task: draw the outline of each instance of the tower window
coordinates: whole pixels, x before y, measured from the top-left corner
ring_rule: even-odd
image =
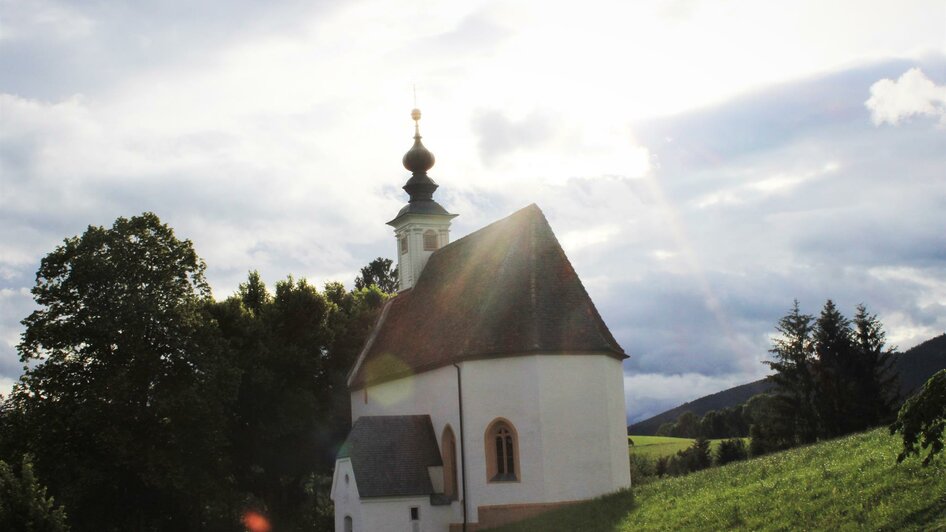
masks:
[[[437,233],[432,230],[427,230],[423,235],[424,251],[433,251],[437,250],[439,246],[438,237]]]
[[[519,480],[518,445],[517,436],[514,428],[508,421],[499,419],[493,422],[487,430],[485,440],[485,449],[487,457],[487,477],[490,482],[515,481]]]
[[[407,235],[404,235],[399,238],[399,242],[400,254],[404,254],[408,253],[408,240]]]

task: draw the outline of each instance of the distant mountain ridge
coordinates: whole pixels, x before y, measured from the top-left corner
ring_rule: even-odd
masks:
[[[698,416],[703,416],[707,411],[724,409],[744,403],[753,396],[768,391],[774,385],[765,378],[699,398],[681,405],[629,426],[628,433],[638,435],[654,435],[661,424],[676,420],[679,415],[687,411],[691,411]],[[924,342],[902,353],[896,353],[893,368],[899,374],[901,396],[905,398],[911,395],[936,372],[946,368],[946,333]]]

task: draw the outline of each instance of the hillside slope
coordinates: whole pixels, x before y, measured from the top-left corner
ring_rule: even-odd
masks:
[[[763,393],[772,387],[772,384],[763,379],[699,398],[629,426],[628,433],[634,435],[654,435],[662,423],[676,420],[679,415],[689,410],[700,417],[710,410],[719,410],[743,403],[756,394]],[[946,369],[946,333],[926,341],[902,353],[895,355],[893,367],[900,377],[900,391],[903,398],[910,396],[933,374],[941,369]]]
[[[929,467],[923,468],[916,457],[899,464],[895,463],[901,440],[882,429],[872,431],[703,471],[686,476],[661,480],[591,501],[560,509],[539,517],[495,530],[507,532],[674,530],[711,530],[734,529],[769,530],[831,530],[835,529],[898,530],[946,530],[946,457],[940,457]]]

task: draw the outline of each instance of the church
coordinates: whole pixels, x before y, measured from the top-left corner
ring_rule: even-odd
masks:
[[[627,357],[601,318],[540,209],[533,204],[451,243],[449,233],[453,215],[432,198],[438,186],[427,174],[436,159],[422,144],[419,128],[420,111],[414,109],[415,142],[402,161],[412,175],[404,186],[410,200],[388,224],[393,227],[398,257],[399,293],[385,304],[348,377],[353,427],[337,456],[331,492],[337,532],[474,531],[510,523],[555,508],[609,493],[630,486],[622,362]]]

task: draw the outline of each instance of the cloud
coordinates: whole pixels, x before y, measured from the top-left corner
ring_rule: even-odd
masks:
[[[920,68],[915,67],[906,71],[895,81],[887,78],[879,80],[870,87],[870,97],[864,104],[870,110],[872,123],[879,126],[886,123],[897,125],[903,120],[916,116],[926,116],[938,118],[941,126],[946,125],[946,85],[937,85],[926,76]]]
[[[732,375],[725,377],[710,377],[697,373],[691,373],[669,374],[655,373],[626,375],[624,379],[625,396],[628,407],[627,418],[629,424],[645,419],[686,402],[724,389],[751,381],[747,376]]]

